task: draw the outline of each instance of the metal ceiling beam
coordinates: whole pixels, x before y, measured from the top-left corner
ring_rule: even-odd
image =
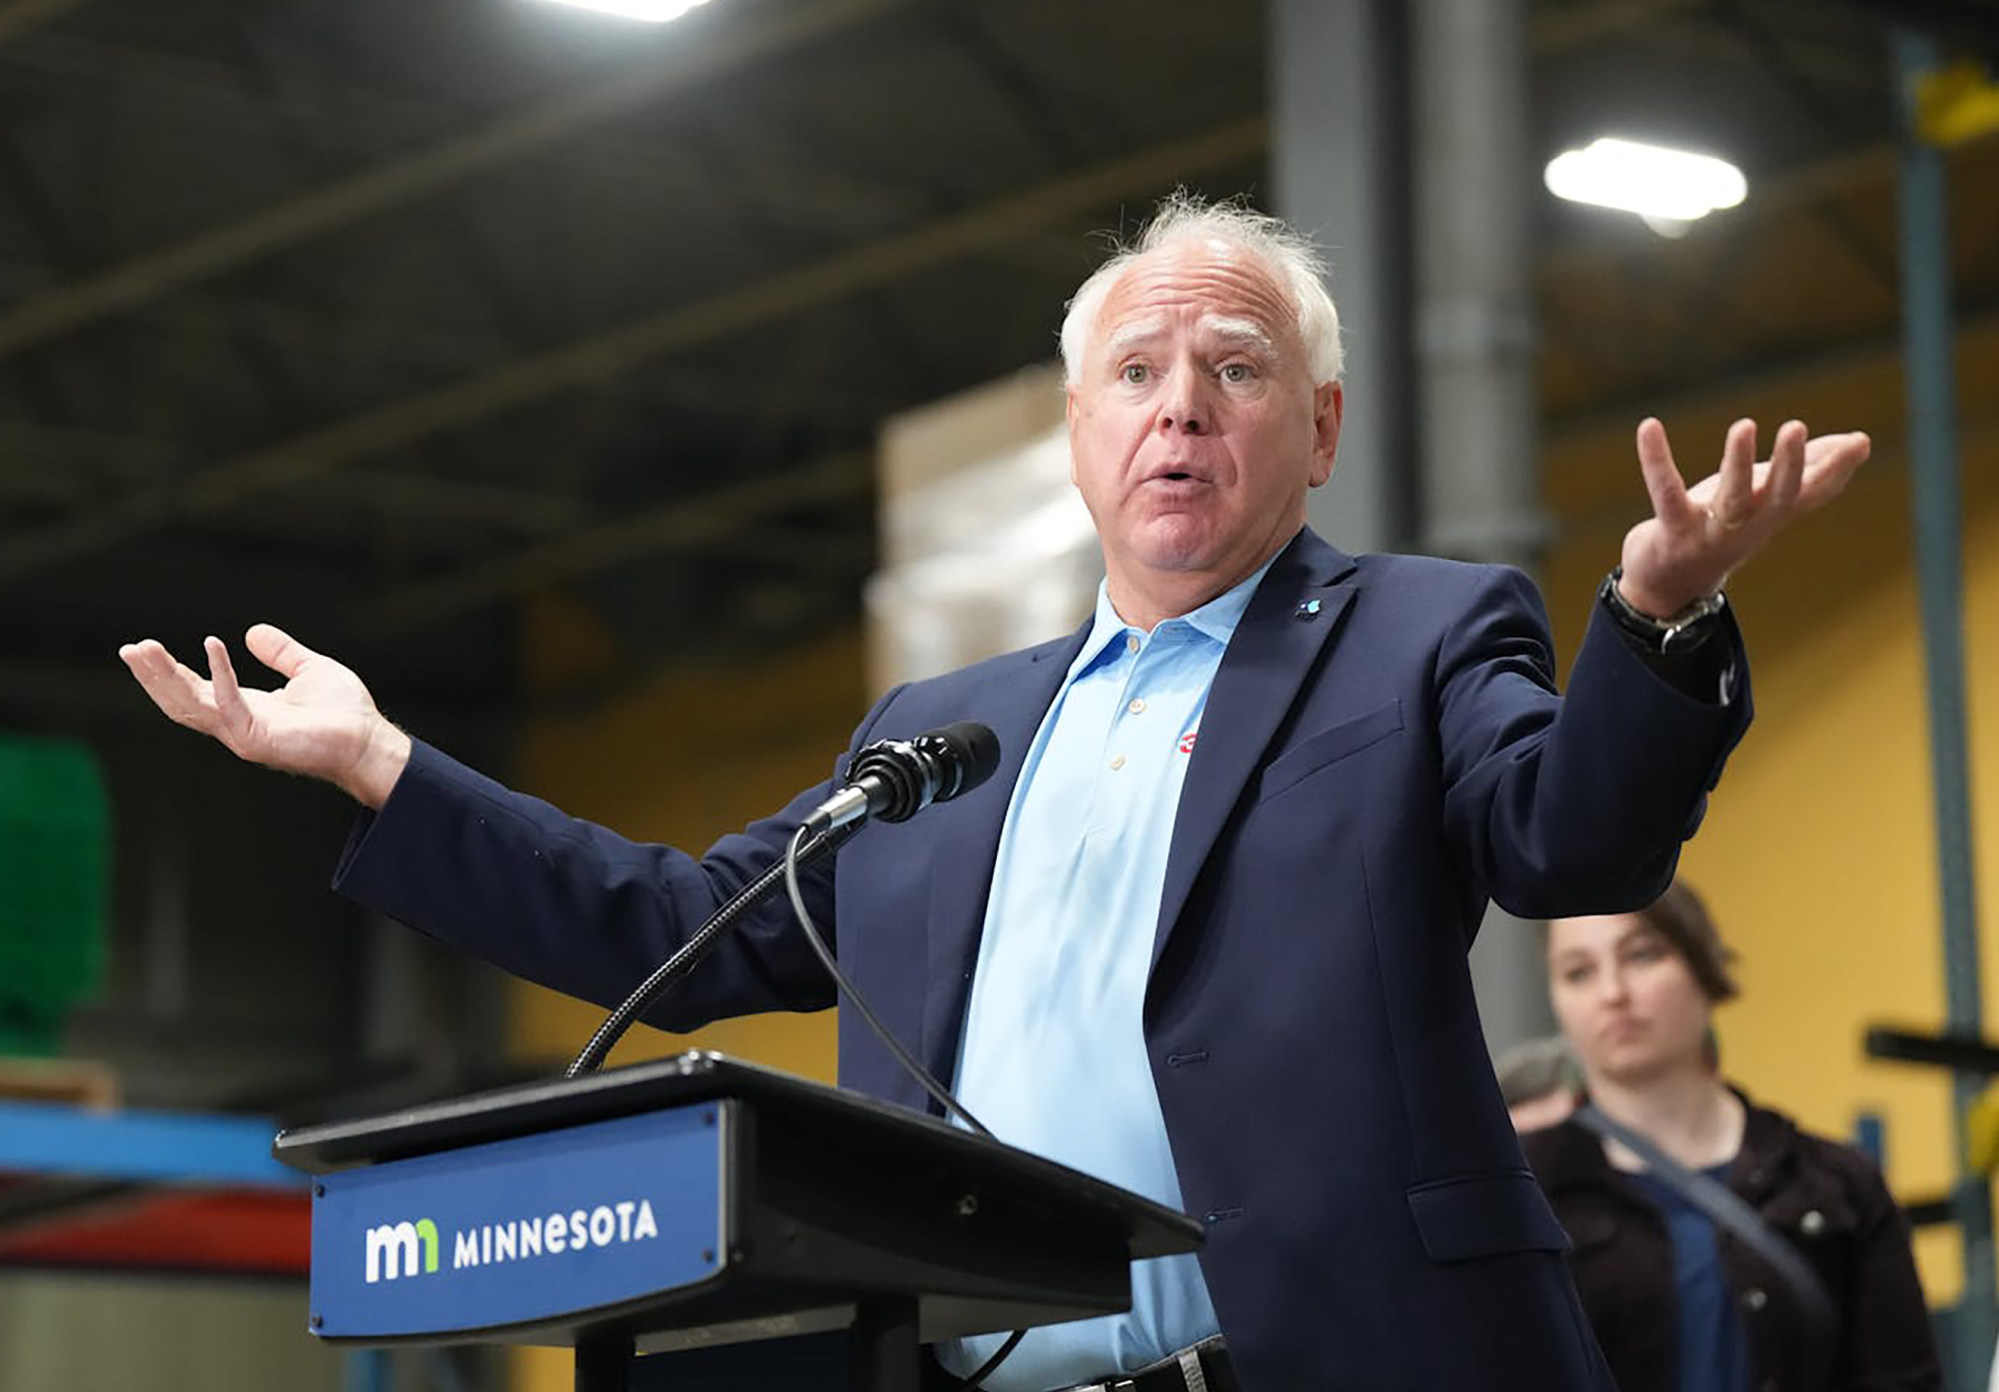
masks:
[[[1532,17],[1529,24],[1530,45],[1538,53],[1551,53],[1573,49],[1687,11],[1704,7],[1712,0],[1605,0],[1599,4],[1580,8],[1572,6],[1557,10],[1545,10]]]
[[[717,24],[696,42],[666,47],[634,70],[608,76],[556,100],[500,120],[416,154],[323,185],[254,214],[112,268],[91,279],[38,298],[0,320],[0,358],[178,287],[346,225],[552,144],[586,125],[622,116],[677,90],[710,83],[735,71],[905,5],[912,0],[823,0],[799,9],[761,0],[736,19]]]
[[[345,505],[360,505],[378,513],[459,525],[500,528],[527,534],[546,534],[571,528],[586,517],[585,507],[575,498],[556,492],[503,486],[425,475],[378,470],[325,475],[310,484]]]
[[[1851,91],[1872,92],[1888,86],[1890,76],[1886,65],[1862,43],[1837,44],[1824,40],[1785,34],[1781,47],[1782,66],[1797,76],[1825,86]],[[1650,29],[1636,38],[1649,53],[1728,65],[1741,70],[1743,82],[1761,82],[1771,60],[1741,40],[1738,23],[1717,17],[1714,23]],[[1861,124],[1874,124],[1872,117],[1862,117]],[[1716,74],[1715,81],[1729,80]]]
[[[870,528],[865,533],[800,526],[760,525],[753,522],[714,537],[706,546],[709,554],[739,564],[749,561],[774,580],[788,585],[796,576],[809,575],[823,582],[859,582],[874,566],[878,553]],[[704,543],[691,539],[683,549],[694,549]]]
[[[349,616],[354,630],[366,638],[391,636],[432,624],[501,598],[521,594],[670,549],[709,545],[765,518],[803,507],[847,499],[864,493],[874,485],[874,455],[872,450],[858,450],[730,486],[696,499],[677,501],[637,516],[601,525],[357,607]]]
[[[59,34],[6,61],[7,75],[27,74],[60,91],[75,92],[78,82],[101,83],[143,100],[146,110],[198,127],[241,126],[246,117],[269,116],[241,91],[239,70],[220,60],[159,52]],[[710,188],[714,173],[684,152],[621,134],[603,133],[576,147],[565,161],[565,173],[582,179],[590,196],[644,214],[665,214],[690,191]],[[277,112],[336,124],[316,127],[332,151],[413,142],[411,132],[435,130],[446,105],[438,99],[421,100],[324,78],[288,74]],[[911,189],[854,177],[784,147],[748,148],[732,140],[729,166],[749,183],[814,221],[854,216],[856,206],[907,216],[919,210],[919,198]]]
[[[8,462],[0,477],[0,500],[30,493],[40,496],[84,497],[113,478],[138,483],[156,477],[173,462],[174,450],[162,441],[111,431],[50,423],[0,414],[0,458]]]
[[[284,348],[342,358],[360,355],[396,371],[415,365],[441,377],[466,374],[508,359],[517,348],[498,336],[395,313],[393,308],[352,310],[249,295],[226,295],[197,290],[178,295],[172,303],[177,316],[202,315],[218,327],[239,319],[251,322],[259,333]],[[715,370],[688,370],[621,394],[638,403],[698,403],[709,409],[751,412],[768,410],[769,387]],[[823,373],[810,382],[788,389],[821,418],[850,423],[875,419],[868,403],[892,384],[884,375],[865,376],[850,362],[837,374]],[[66,430],[80,441],[83,433],[67,427],[44,427],[0,417],[0,440],[9,429]],[[155,439],[145,445],[155,456],[168,457],[173,451]],[[312,370],[320,370],[323,359],[309,360]],[[125,445],[141,443],[128,436]]]
[[[15,466],[0,474],[0,503],[24,500],[87,508],[118,479],[128,484],[157,478],[171,467],[174,450],[157,439],[0,417],[0,456]],[[312,479],[306,486],[313,494],[344,505],[366,504],[374,512],[443,523],[503,528],[531,535],[568,529],[588,520],[580,500],[552,489],[531,489],[423,474],[377,470],[349,470]]]
[[[78,8],[90,0],[16,0],[13,4],[0,7],[0,47],[5,45],[50,22],[68,11]]]
[[[12,581],[158,528],[179,516],[212,511],[271,488],[295,485],[350,462],[629,370],[650,358],[785,318],[886,285],[917,270],[945,264],[1120,197],[1146,196],[1200,171],[1251,158],[1265,147],[1267,121],[1258,116],[1002,198],[895,236],[884,237],[744,286],[516,361],[451,386],[420,394],[104,502],[86,516],[7,539],[0,555],[0,582]]]

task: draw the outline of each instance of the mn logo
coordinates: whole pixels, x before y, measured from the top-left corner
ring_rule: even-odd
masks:
[[[365,1282],[372,1283],[437,1271],[439,1262],[439,1235],[433,1220],[424,1219],[379,1225],[367,1230],[365,1237]]]

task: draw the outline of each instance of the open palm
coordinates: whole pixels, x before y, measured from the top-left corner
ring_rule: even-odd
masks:
[[[211,675],[207,679],[174,658],[160,642],[150,639],[122,647],[119,655],[158,707],[177,723],[212,736],[243,759],[291,772],[327,779],[346,787],[386,724],[362,680],[344,664],[308,648],[274,626],[259,623],[246,633],[245,644],[252,656],[288,680],[273,692],[241,686],[225,643],[212,636],[203,642]]]
[[[1623,544],[1621,589],[1627,602],[1661,619],[1722,588],[1731,573],[1792,521],[1836,497],[1870,453],[1869,437],[1858,432],[1812,437],[1801,421],[1787,421],[1776,433],[1770,461],[1755,462],[1756,428],[1753,420],[1737,420],[1727,433],[1718,472],[1687,488],[1677,467],[1661,423],[1647,418],[1637,430],[1637,454],[1655,514],[1630,530]]]

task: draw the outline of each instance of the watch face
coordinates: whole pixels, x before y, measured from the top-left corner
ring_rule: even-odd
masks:
[[[1697,622],[1676,626],[1661,634],[1658,640],[1658,650],[1661,654],[1690,652],[1705,642],[1711,631],[1709,627]]]

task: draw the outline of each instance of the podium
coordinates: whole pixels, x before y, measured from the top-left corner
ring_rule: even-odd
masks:
[[[386,1115],[280,1132],[274,1156],[313,1176],[310,1329],[325,1341],[366,1345],[500,1343],[574,1347],[578,1392],[621,1392],[654,1355],[739,1344],[747,1368],[753,1342],[848,1330],[846,1369],[855,1392],[916,1392],[923,1343],[1118,1312],[1130,1306],[1129,1262],[1196,1249],[1202,1228],[1187,1216],[1047,1160],[984,1139],[933,1118],[714,1053],[702,1051],[583,1077],[507,1088]]]

